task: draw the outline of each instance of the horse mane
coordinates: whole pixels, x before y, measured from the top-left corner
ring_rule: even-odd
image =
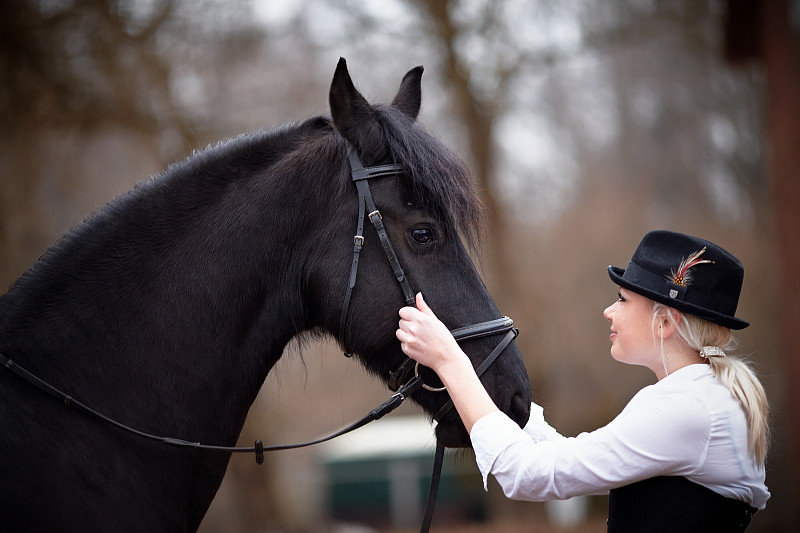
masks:
[[[313,117],[303,121],[287,123],[263,130],[245,133],[207,146],[168,166],[163,170],[141,181],[128,191],[118,196],[74,225],[44,252],[9,288],[9,294],[65,274],[64,265],[78,265],[81,257],[92,255],[92,250],[124,235],[146,246],[158,245],[163,242],[160,233],[166,227],[181,228],[184,217],[192,217],[203,205],[222,201],[221,190],[241,179],[246,180],[255,174],[264,175],[268,169],[280,165],[287,153],[300,150],[312,137],[333,139],[330,134],[333,128],[329,120],[322,117]],[[339,173],[337,169],[326,168],[324,162],[315,163],[320,172]],[[294,170],[285,165],[277,179],[290,174]],[[344,178],[336,186],[343,192],[347,184]],[[114,252],[132,254],[130,250],[117,247]],[[0,299],[0,307],[8,302],[4,299]]]
[[[483,225],[483,205],[472,182],[468,168],[460,158],[419,124],[413,125],[409,117],[391,105],[379,105],[374,108],[394,158],[405,167],[406,172],[403,176],[414,195],[422,204],[423,208],[442,222],[449,231],[461,235],[473,250],[479,247]]]
[[[107,206],[88,216],[54,244],[33,267],[12,285],[13,290],[37,273],[47,276],[56,258],[77,253],[76,247],[85,248],[90,243],[99,244],[112,226],[121,223],[131,233],[150,233],[159,229],[140,225],[142,209],[158,213],[161,204],[171,197],[172,209],[165,216],[176,222],[182,215],[196,210],[199,202],[216,202],[215,185],[231,184],[240,178],[264,173],[268,169],[272,170],[272,179],[280,180],[296,174],[302,164],[303,170],[328,181],[333,187],[314,188],[305,192],[345,197],[352,186],[346,157],[342,157],[342,140],[328,117],[314,116],[303,120],[247,133],[210,145],[171,165],[110,202]],[[473,250],[479,250],[483,220],[482,204],[472,184],[468,169],[461,159],[422,127],[392,105],[375,105],[374,113],[382,128],[391,154],[406,170],[402,177],[424,210],[439,220],[448,231],[461,236]],[[207,194],[191,195],[181,194],[188,181],[197,184],[198,179],[208,184]],[[316,153],[319,157],[286,157],[289,153],[302,154]],[[142,203],[135,200],[144,195],[151,195],[151,201]]]

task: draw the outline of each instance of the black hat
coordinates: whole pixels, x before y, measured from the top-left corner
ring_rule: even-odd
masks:
[[[692,236],[676,232],[659,230],[647,233],[642,239],[626,269],[612,266],[608,267],[609,276],[614,282],[622,287],[683,312],[694,315],[711,322],[736,330],[749,326],[748,322],[735,317],[744,274],[743,266],[737,258],[722,248],[708,241]]]

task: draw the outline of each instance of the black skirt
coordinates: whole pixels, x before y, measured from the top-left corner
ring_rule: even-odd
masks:
[[[742,501],[727,498],[714,492],[683,477],[656,477],[611,490],[609,504],[608,533],[739,533],[745,531],[756,509]]]

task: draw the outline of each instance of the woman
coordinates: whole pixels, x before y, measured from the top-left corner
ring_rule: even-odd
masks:
[[[735,316],[743,277],[743,266],[732,254],[710,242],[677,232],[653,231],[644,236],[626,269],[608,266],[609,277],[619,286],[619,299],[603,312],[610,325],[611,356],[618,361],[649,367],[659,381],[640,390],[623,410],[607,427],[566,439],[545,422],[541,407],[534,404],[528,425],[522,429],[500,412],[484,389],[471,364],[445,326],[436,317],[419,294],[416,307],[402,308],[397,336],[405,353],[436,372],[446,387],[471,437],[482,476],[494,475],[508,498],[539,501],[610,491],[608,532],[643,532],[744,531],[756,511],[764,508],[770,495],[764,483],[768,436],[768,407],[763,387],[745,362],[728,354],[733,344],[732,332],[750,325]]]

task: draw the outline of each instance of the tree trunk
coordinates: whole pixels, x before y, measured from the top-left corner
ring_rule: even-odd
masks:
[[[470,89],[469,70],[461,61],[455,49],[458,32],[450,13],[450,2],[439,0],[422,0],[417,3],[431,18],[445,48],[444,68],[454,101],[454,110],[463,120],[466,127],[466,137],[473,178],[485,207],[487,237],[486,241],[487,267],[484,272],[489,289],[500,308],[504,309],[512,304],[512,296],[516,293],[514,286],[515,275],[511,268],[508,251],[509,231],[508,222],[501,208],[501,200],[497,197],[495,181],[493,177],[495,158],[493,139],[493,129],[497,111],[497,102],[480,102]]]
[[[800,410],[800,388],[796,385],[800,375],[800,336],[795,332],[800,321],[800,150],[800,58],[800,32],[791,26],[792,18],[787,0],[761,2],[761,16],[762,54],[767,80],[767,131],[770,152],[768,158],[773,185],[775,213],[777,259],[780,279],[779,309],[781,338],[781,358],[785,383],[785,401],[776,419],[781,424],[783,437],[782,454],[791,468],[789,490],[796,493],[785,496],[785,502],[797,502],[800,496],[796,492],[800,486],[800,426],[797,422],[797,414]],[[787,517],[793,525],[800,523],[800,513],[797,505],[790,505],[793,516]]]

